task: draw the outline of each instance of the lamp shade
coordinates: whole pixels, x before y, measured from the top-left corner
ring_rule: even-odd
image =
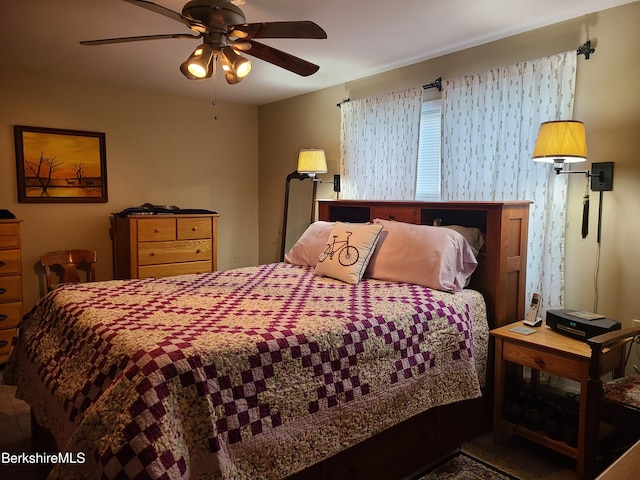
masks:
[[[585,131],[583,122],[577,121],[551,121],[541,123],[533,154],[533,160],[538,161],[552,163],[572,163],[586,161],[587,157],[587,149]]]
[[[325,153],[323,149],[301,149],[298,158],[298,164],[297,171],[300,173],[305,173],[313,176],[314,175],[320,173],[327,173],[327,165]]]

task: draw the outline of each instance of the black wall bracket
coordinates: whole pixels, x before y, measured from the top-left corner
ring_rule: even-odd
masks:
[[[598,163],[592,163],[590,176],[591,182],[591,191],[613,191],[613,162],[600,162]]]

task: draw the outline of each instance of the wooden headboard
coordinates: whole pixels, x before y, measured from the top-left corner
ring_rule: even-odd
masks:
[[[361,223],[369,222],[376,218],[394,220],[410,223],[431,225],[436,218],[442,219],[442,225],[460,225],[470,227],[478,227],[485,234],[485,244],[478,257],[478,267],[472,276],[469,287],[481,292],[485,298],[490,327],[495,328],[525,318],[526,272],[529,201],[440,202],[382,201],[348,200],[318,200],[318,220]]]

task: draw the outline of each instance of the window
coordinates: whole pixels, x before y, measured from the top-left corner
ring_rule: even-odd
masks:
[[[441,186],[441,99],[423,102],[422,106],[420,126],[418,160],[416,180],[416,200],[429,201],[433,201],[440,200]]]

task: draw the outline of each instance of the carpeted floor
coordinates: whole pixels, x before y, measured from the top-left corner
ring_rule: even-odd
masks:
[[[461,451],[448,458],[425,473],[418,476],[415,480],[517,480],[517,478],[499,470]]]

